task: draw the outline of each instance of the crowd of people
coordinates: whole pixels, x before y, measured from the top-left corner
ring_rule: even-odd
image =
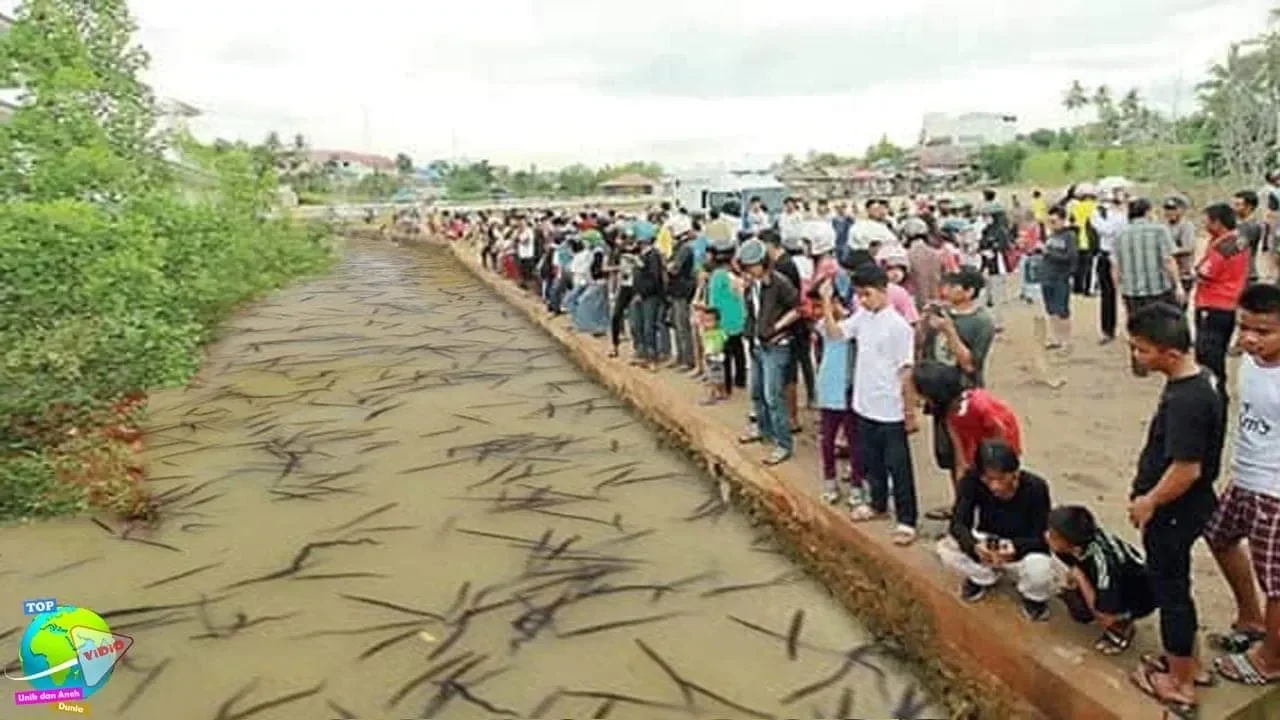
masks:
[[[789,198],[776,214],[756,199],[696,214],[667,203],[631,217],[611,210],[436,214],[428,218],[432,232],[475,244],[485,265],[542,298],[549,314],[568,314],[575,330],[605,339],[616,357],[650,372],[665,368],[702,379],[707,405],[749,390],[752,409],[739,443],[764,445],[767,466],[789,462],[810,409],[817,410],[818,490],[825,502],[847,508],[853,521],[889,520],[892,542],[906,547],[917,539],[920,522],[911,442],[927,414],[933,459],[950,480],[951,502],[923,513],[949,525],[935,552],[962,576],[960,597],[976,603],[1004,576],[1013,581],[1026,618],[1043,622],[1059,597],[1073,619],[1098,626],[1097,652],[1116,656],[1130,647],[1138,620],[1156,613],[1163,653],[1142,656],[1130,680],[1178,714],[1194,712],[1198,690],[1219,677],[1253,686],[1280,682],[1280,442],[1271,434],[1280,428],[1280,288],[1275,283],[1280,208],[1276,174],[1261,193],[1249,190],[1203,209],[1202,243],[1185,198],[1167,197],[1155,218],[1152,203],[1119,187],[1075,186],[1053,201],[1036,191],[1025,204],[1012,197],[1007,210],[988,189],[979,204],[948,197],[921,197],[893,210],[886,199],[866,200],[861,217],[847,204]],[[1047,319],[1046,352],[1070,353],[1078,332],[1072,328],[1072,296],[1099,295],[1099,343],[1114,342],[1122,306],[1134,374],[1165,377],[1132,482],[1128,517],[1141,538],[1141,551],[1083,505],[1053,505],[1050,480],[1027,469],[1015,404],[987,389],[985,371],[1004,308],[1018,300],[1036,304]],[[1209,673],[1197,658],[1199,622],[1191,592],[1192,546],[1204,537],[1237,601],[1237,617],[1228,631],[1206,637],[1218,654]],[[1232,443],[1230,483],[1217,490],[1225,443]],[[1227,357],[1241,356],[1230,386]],[[1229,431],[1229,403],[1238,421]]]

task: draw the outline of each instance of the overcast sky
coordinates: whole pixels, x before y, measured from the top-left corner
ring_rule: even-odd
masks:
[[[671,165],[772,158],[814,149],[855,154],[886,132],[895,142],[915,142],[924,112],[996,111],[1017,114],[1025,130],[1064,123],[1061,94],[1071,79],[1139,89],[1156,103],[1189,106],[1194,83],[1231,42],[1259,31],[1274,0],[1062,0],[1054,4],[1015,0],[893,0],[887,3],[820,0],[371,0],[335,3],[293,0],[131,0],[144,44],[154,57],[150,79],[159,92],[193,103],[207,113],[194,125],[199,136],[259,140],[270,130],[305,134],[316,147],[410,154],[419,162],[458,155],[512,164],[654,160]]]

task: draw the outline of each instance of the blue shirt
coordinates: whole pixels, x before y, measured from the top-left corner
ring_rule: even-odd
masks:
[[[835,246],[838,251],[843,251],[848,245],[850,231],[854,222],[852,218],[840,216],[832,218],[832,225],[835,232]]]
[[[705,265],[708,249],[709,241],[705,235],[700,234],[691,242],[695,271],[702,269]]]
[[[852,341],[845,339],[832,339],[823,333],[822,354],[815,378],[816,404],[819,409],[847,411],[851,409],[850,403],[852,383],[850,373],[852,366],[850,354],[855,352]]]

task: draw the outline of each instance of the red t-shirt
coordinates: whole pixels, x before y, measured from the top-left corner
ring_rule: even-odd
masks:
[[[1197,266],[1197,280],[1195,288],[1195,305],[1200,308],[1234,311],[1247,282],[1249,270],[1249,248],[1237,245],[1231,235],[1211,243]],[[1222,252],[1224,245],[1235,248],[1226,255]]]
[[[1017,418],[1009,406],[984,389],[978,388],[965,391],[960,400],[947,416],[947,425],[954,434],[957,441],[956,458],[968,467],[974,463],[977,449],[981,442],[988,440],[1003,440],[1020,456],[1022,452],[1020,430]]]

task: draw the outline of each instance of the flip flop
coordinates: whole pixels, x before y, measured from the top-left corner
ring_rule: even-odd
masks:
[[[1207,639],[1210,647],[1220,652],[1232,655],[1246,652],[1255,644],[1265,639],[1265,632],[1257,630],[1251,630],[1241,629],[1233,626],[1228,633],[1209,633]]]
[[[1171,713],[1182,720],[1194,720],[1198,713],[1198,705],[1193,702],[1189,702],[1184,699],[1161,696],[1152,677],[1161,673],[1156,673],[1144,666],[1129,675],[1130,682],[1138,689],[1148,696],[1162,705]]]
[[[1169,670],[1167,659],[1163,654],[1145,653],[1140,656],[1140,662],[1143,667],[1155,673],[1168,674]],[[1195,686],[1203,688],[1211,688],[1217,685],[1217,678],[1212,672],[1202,671],[1194,680]]]
[[[1112,657],[1120,655],[1128,649],[1136,634],[1136,627],[1130,623],[1119,630],[1112,628],[1105,629],[1094,645],[1095,650],[1105,656]]]
[[[944,508],[939,508],[927,511],[924,516],[929,520],[942,521],[947,521],[951,520],[953,513],[952,509],[948,507]]]
[[[1280,683],[1280,675],[1268,677],[1262,674],[1247,653],[1237,653],[1224,655],[1213,659],[1213,666],[1218,675],[1231,682],[1251,686],[1264,686]]]

